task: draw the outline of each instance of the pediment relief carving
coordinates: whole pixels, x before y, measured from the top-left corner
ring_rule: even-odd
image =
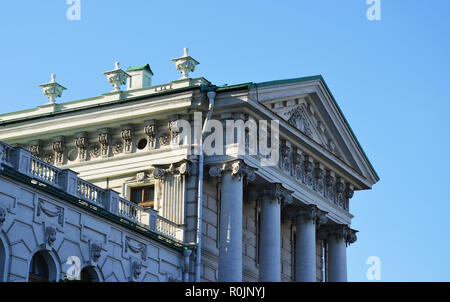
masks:
[[[266,106],[281,117],[283,119],[309,137],[325,148],[339,157],[341,157],[341,153],[336,146],[336,144],[333,139],[327,132],[324,125],[324,122],[315,116],[314,109],[311,104],[306,101],[306,98],[298,98],[292,99],[266,102]]]

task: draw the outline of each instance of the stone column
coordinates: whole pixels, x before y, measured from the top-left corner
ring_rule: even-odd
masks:
[[[310,205],[300,210],[296,220],[296,239],[295,262],[295,282],[316,282],[316,225],[322,224],[326,222],[326,218],[324,214],[318,210],[315,205]]]
[[[219,258],[218,281],[223,282],[242,282],[242,242],[243,227],[242,223],[243,219],[243,188],[244,178],[250,180],[254,178],[254,173],[239,160],[234,162],[228,163],[210,168],[210,176],[221,176],[221,203],[220,214],[219,237]]]
[[[352,243],[356,241],[356,231],[350,229],[344,225],[338,225],[329,231],[328,240],[328,282],[347,282],[347,273],[346,250],[347,244]]]
[[[273,184],[270,188],[264,189],[261,198],[261,213],[260,236],[260,247],[259,281],[264,282],[281,282],[281,202],[292,202],[292,198],[288,192],[283,190],[280,184]]]

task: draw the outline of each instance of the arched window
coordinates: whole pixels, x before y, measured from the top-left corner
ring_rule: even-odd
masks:
[[[97,274],[93,267],[87,266],[81,270],[80,276],[81,282],[99,282],[99,279]]]
[[[47,262],[44,256],[43,256],[41,252],[37,252],[33,257],[30,264],[29,273],[29,282],[49,282],[49,270]]]

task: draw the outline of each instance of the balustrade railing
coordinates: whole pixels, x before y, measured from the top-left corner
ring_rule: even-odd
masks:
[[[104,208],[103,200],[103,196],[104,190],[90,183],[78,178],[78,183],[77,190],[78,196],[98,205],[99,205]]]
[[[164,234],[165,234],[180,241],[184,241],[184,229],[179,225],[163,217],[159,216],[157,218],[156,224],[156,228],[157,232]]]
[[[31,152],[21,147],[14,147],[5,143],[0,141],[0,170],[2,170],[2,166],[8,166],[30,177],[56,187],[63,190],[67,193],[94,204],[114,214],[143,226],[153,231],[183,242],[184,233],[184,229],[175,223],[158,215],[156,210],[151,209],[145,209],[137,204],[120,197],[118,193],[110,190],[105,190],[86,181],[79,178],[75,172],[67,169],[60,169],[38,158],[31,155]]]

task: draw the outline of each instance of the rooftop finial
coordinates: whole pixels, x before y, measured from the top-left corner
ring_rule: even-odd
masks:
[[[49,102],[50,104],[54,104],[57,97],[61,97],[63,89],[64,90],[66,90],[66,88],[56,82],[55,79],[56,78],[55,74],[51,74],[51,80],[50,82],[45,84],[39,85],[43,90],[43,94],[47,96],[49,98]]]
[[[184,48],[184,52],[183,56],[178,58],[172,59],[176,66],[176,69],[180,71],[182,74],[182,79],[187,79],[189,75],[189,72],[193,72],[195,70],[195,66],[201,64],[190,56],[188,54],[189,49],[188,48]]]
[[[115,69],[111,71],[104,72],[107,78],[108,82],[112,84],[114,88],[115,93],[116,92],[120,91],[120,86],[125,84],[127,79],[130,75],[124,71],[119,68],[119,62],[115,62]]]

